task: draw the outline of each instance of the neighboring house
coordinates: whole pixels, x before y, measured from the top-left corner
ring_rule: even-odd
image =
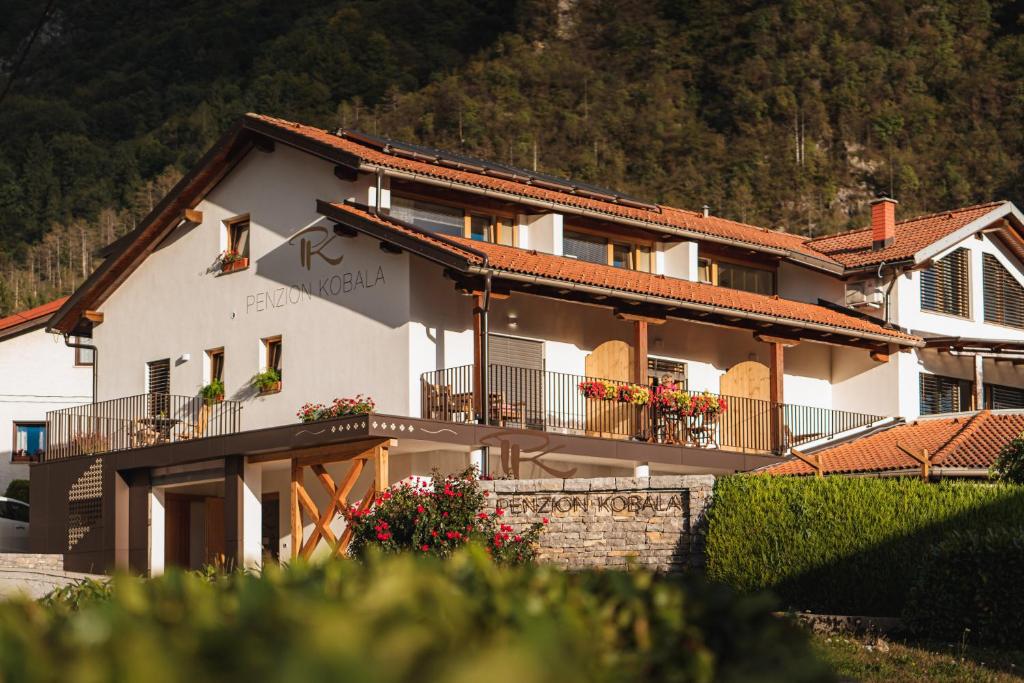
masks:
[[[884,201],[875,204],[874,228],[810,240],[807,244],[845,265],[847,304],[877,319],[890,322],[926,339],[925,347],[894,357],[893,361],[854,378],[853,382],[887,389],[874,399],[882,413],[912,419],[920,415],[987,409],[1024,409],[1024,385],[1019,365],[1024,362],[1024,247],[1020,230],[1024,217],[1011,202],[996,202],[894,222],[894,202]]]
[[[984,411],[923,417],[909,423],[896,425],[848,442],[807,452],[803,456],[758,470],[767,474],[805,476],[819,473],[870,476],[922,476],[923,460],[927,460],[929,478],[986,478],[1002,447],[1024,432],[1024,413],[1017,411]]]
[[[330,132],[263,116],[247,115],[224,136],[137,228],[107,248],[105,261],[53,317],[49,326],[64,334],[89,338],[99,350],[97,404],[51,414],[50,446],[34,480],[33,543],[38,551],[67,553],[69,568],[102,569],[117,565],[158,573],[166,562],[193,566],[222,554],[243,563],[314,552],[343,533],[332,503],[438,467],[450,472],[474,463],[495,476],[549,477],[745,471],[782,461],[794,446],[806,449],[914,414],[903,383],[918,391],[918,359],[940,354],[909,319],[846,305],[851,286],[870,272],[842,260],[865,247],[859,242],[837,246],[641,200],[594,186],[349,131]],[[1024,225],[1013,205],[1000,203],[937,240],[1013,242]],[[712,411],[681,419],[638,404],[591,397],[606,384],[615,398],[669,382]],[[303,404],[368,393],[377,400],[377,414],[310,425],[295,424]],[[891,202],[881,202],[871,230],[885,236],[863,258],[900,244],[904,224],[895,224]],[[922,261],[900,260],[912,283],[937,255],[926,250]],[[224,384],[225,401],[205,402],[198,393],[215,379]],[[1009,361],[1000,365],[1000,387],[1024,387]]]
[[[0,319],[0,496],[13,479],[29,479],[29,464],[39,460],[46,448],[46,412],[91,402],[92,360],[87,350],[67,347],[63,338],[44,331],[49,318],[67,299],[63,298]]]

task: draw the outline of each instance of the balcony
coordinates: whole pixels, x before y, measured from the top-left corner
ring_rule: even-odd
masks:
[[[636,403],[585,397],[581,384],[598,381],[610,388],[607,393],[616,398],[624,388],[625,393],[636,393],[634,384],[568,374],[501,365],[490,365],[487,424],[579,435],[755,453],[785,455],[794,447],[827,440],[885,419],[875,415],[698,392],[685,392],[692,398],[699,393],[713,400],[707,403],[727,406],[722,410],[700,410],[703,399],[695,400],[693,414],[688,415],[664,408],[654,401]],[[421,377],[421,418],[448,422],[480,422],[485,409],[475,389],[474,366],[470,365],[424,373]],[[658,387],[642,387],[654,394]]]
[[[239,431],[241,404],[236,401],[207,402],[202,397],[150,393],[126,397],[53,411],[47,413],[47,429],[48,443],[44,460],[56,460],[76,456],[105,453],[231,434]]]

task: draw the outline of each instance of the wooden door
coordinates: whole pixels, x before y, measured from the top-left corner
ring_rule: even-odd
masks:
[[[226,555],[226,549],[224,519],[224,499],[219,497],[206,497],[205,524],[206,539],[205,548],[205,563],[210,564],[217,564],[223,561]]]
[[[599,345],[585,358],[585,373],[588,378],[628,382],[632,381],[634,366],[633,360],[635,351],[626,341],[610,340]],[[634,430],[631,424],[631,414],[616,402],[585,399],[587,435],[609,438],[627,438]]]
[[[165,546],[165,566],[175,566],[189,569],[190,563],[190,510],[191,498],[185,496],[168,493],[165,497],[165,532],[164,536]]]
[[[771,418],[769,398],[770,394],[770,371],[767,365],[756,361],[744,361],[731,367],[720,379],[720,393],[732,399],[729,406],[720,419],[720,446],[748,452],[767,452],[771,450]]]

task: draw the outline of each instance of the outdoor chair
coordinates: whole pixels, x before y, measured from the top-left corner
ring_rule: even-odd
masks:
[[[211,406],[204,402],[200,408],[195,423],[189,429],[185,430],[179,434],[179,440],[190,440],[202,438],[205,434],[209,421],[211,410]]]

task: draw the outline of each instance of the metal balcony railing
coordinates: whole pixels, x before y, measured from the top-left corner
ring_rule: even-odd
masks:
[[[581,383],[593,381],[607,382],[616,391],[621,387],[635,387],[631,383],[503,365],[489,365],[489,407],[487,419],[483,419],[483,403],[475,394],[474,366],[467,365],[424,373],[421,377],[421,414],[423,418],[451,422],[485,422],[489,424],[620,439],[633,439],[657,443],[670,443],[755,453],[785,453],[801,444],[830,439],[840,434],[870,425],[885,418],[874,415],[707,393],[711,397],[724,402],[727,408],[714,414],[698,412],[689,416],[661,408],[652,402],[640,405],[614,400],[587,398],[580,389]],[[706,392],[687,392],[692,396]],[[646,387],[654,393],[656,386]]]
[[[200,397],[150,393],[110,400],[47,412],[47,446],[43,459],[53,460],[82,455],[97,454],[235,433],[240,429],[241,403],[228,400],[209,402]]]

